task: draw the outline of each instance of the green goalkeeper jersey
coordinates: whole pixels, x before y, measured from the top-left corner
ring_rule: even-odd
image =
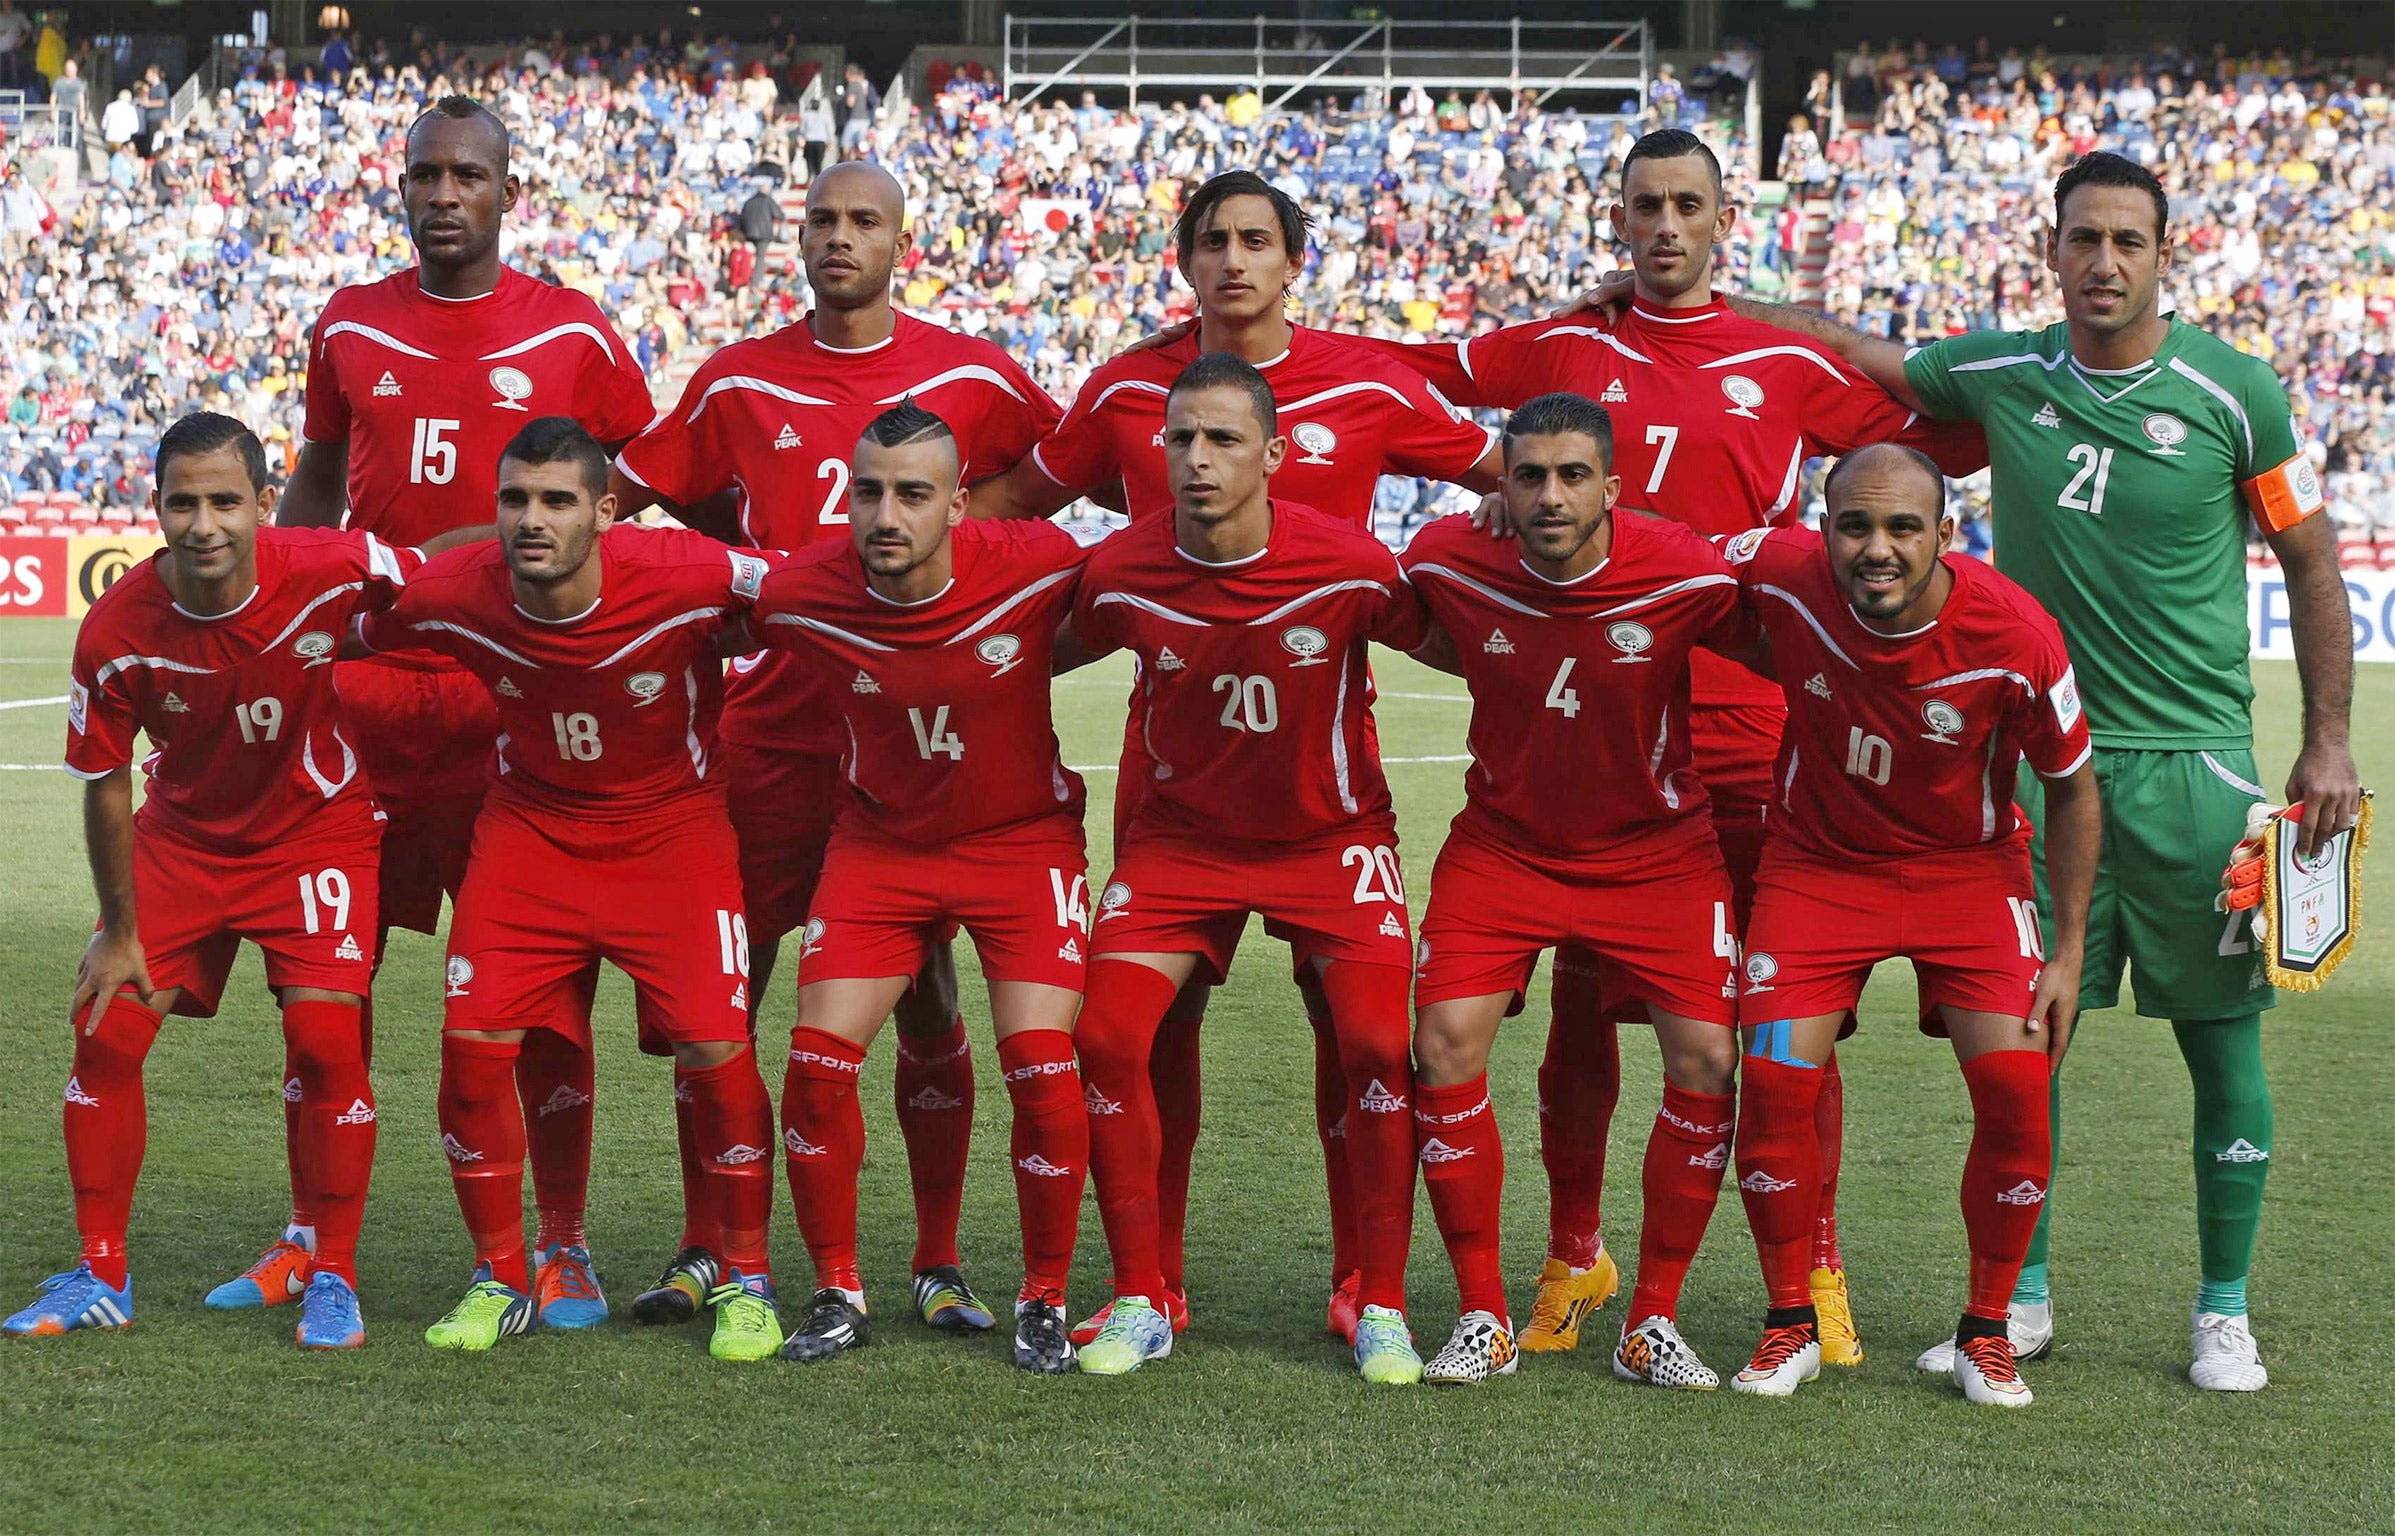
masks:
[[[2066,636],[2095,744],[2110,748],[2181,750],[2242,747],[2251,741],[2245,541],[2249,514],[2267,530],[2282,530],[2322,506],[2320,488],[2273,369],[2175,317],[2153,360],[2115,373],[2084,368],[2070,354],[2066,323],[2028,332],[1976,332],[1917,348],[1906,358],[1907,381],[1933,416],[1981,422],[1990,452],[1996,564],[2051,611]]]

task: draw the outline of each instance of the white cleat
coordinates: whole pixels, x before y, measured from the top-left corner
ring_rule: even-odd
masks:
[[[2055,1334],[2053,1306],[2051,1300],[2040,1303],[2012,1302],[2009,1307],[2008,1336],[2016,1361],[2043,1360],[2052,1350]],[[1951,1375],[1955,1369],[1956,1351],[1955,1338],[1951,1336],[1923,1352],[1914,1362],[1918,1370],[1934,1374]]]
[[[2200,1389],[2222,1392],[2256,1392],[2266,1387],[2269,1375],[2259,1358],[2258,1349],[2245,1317],[2200,1312],[2193,1317],[2192,1332],[2193,1361],[2188,1377]]]
[[[1767,1328],[1749,1365],[1732,1377],[1731,1388],[1741,1393],[1781,1398],[1793,1396],[1799,1387],[1818,1378],[1821,1367],[1822,1349],[1815,1326],[1799,1325]]]
[[[1442,1385],[1478,1385],[1492,1376],[1515,1374],[1519,1359],[1515,1339],[1506,1323],[1484,1309],[1462,1314],[1447,1344],[1424,1365],[1424,1382]]]
[[[1953,1350],[1952,1376],[1968,1401],[1979,1406],[2024,1407],[2034,1403],[2033,1393],[2019,1374],[2009,1338],[1993,1336],[1978,1337]]]
[[[1612,1367],[1615,1374],[1626,1381],[1680,1390],[1717,1391],[1721,1379],[1680,1335],[1671,1319],[1654,1315],[1625,1330],[1613,1356]]]

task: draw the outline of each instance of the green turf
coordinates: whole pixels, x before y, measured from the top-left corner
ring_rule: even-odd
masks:
[[[1909,1358],[1952,1325],[1965,1263],[1955,1192],[1968,1106],[1949,1054],[1909,1027],[1910,981],[1884,972],[1846,1061],[1845,1244],[1869,1360],[1784,1402],[1643,1392],[1612,1380],[1601,1348],[1531,1361],[1518,1378],[1455,1394],[1364,1389],[1321,1329],[1327,1262],[1306,1035],[1280,950],[1254,933],[1207,1026],[1208,1110],[1190,1238],[1196,1327],[1170,1360],[1123,1381],[1031,1380],[1009,1368],[1003,1342],[941,1339],[905,1320],[908,1187],[889,1108],[887,1042],[869,1066],[864,1263],[882,1327],[870,1351],[822,1367],[716,1365],[699,1330],[535,1336],[476,1359],[435,1354],[420,1333],[462,1290],[467,1256],[433,1129],[439,948],[406,934],[385,973],[377,1045],[383,1147],[361,1262],[372,1346],[354,1355],[303,1358],[291,1345],[292,1312],[210,1315],[199,1296],[250,1260],[285,1208],[277,1040],[250,956],[217,1023],[171,1025],[153,1058],[150,1159],[132,1230],[141,1322],[129,1335],[18,1342],[0,1351],[0,1529],[615,1527],[936,1531],[1004,1528],[2080,1530],[2385,1529],[2395,1437],[2383,1398],[2395,1201],[2378,1169],[2394,1076],[2382,1044],[2394,968],[2381,938],[2317,999],[2290,999],[2271,1019],[2279,1136],[2254,1314],[2274,1383],[2253,1399],[2198,1395],[2183,1380],[2195,1262],[2185,1145],[2189,1092],[2166,1031],[2120,1012],[2091,1019],[2074,1052],[2067,1160],[2057,1194],[2055,1278],[2063,1340],[2026,1415],[1973,1411]],[[74,1251],[57,1109],[70,1051],[64,1008],[90,912],[72,781],[57,772],[0,772],[6,839],[0,867],[0,1040],[18,1069],[0,1077],[0,1301],[12,1307]],[[651,1275],[679,1231],[666,1073],[632,1051],[628,993],[613,976],[604,994],[593,1240],[618,1307]],[[1755,1261],[1732,1193],[1692,1274],[1683,1319],[1695,1345],[1725,1372],[1751,1347],[1761,1308]],[[1494,1080],[1514,1149],[1505,1252],[1522,1312],[1544,1231],[1531,1107],[1543,1007],[1500,1041]],[[965,1241],[969,1269],[993,1299],[1015,1284],[1003,1096],[985,1038]],[[1384,655],[1381,737],[1391,759],[1461,754],[1459,685]],[[1619,1251],[1635,1250],[1638,1158],[1658,1083],[1652,1049],[1629,1037],[1607,1226]],[[1453,761],[1392,766],[1416,908],[1463,770]],[[1119,738],[1122,668],[1112,664],[1059,690],[1068,759],[1106,764]],[[0,621],[0,700],[62,693],[67,624]],[[2365,669],[2358,709],[2365,779],[2395,781],[2395,669]],[[1411,1298],[1426,1352],[1453,1320],[1454,1288],[1423,1207]],[[54,762],[62,708],[0,710],[0,760]],[[2293,671],[2261,667],[2264,766],[2282,777],[2293,744]],[[1074,1311],[1100,1294],[1105,1261],[1093,1207],[1085,1217]],[[793,1291],[804,1273],[784,1202],[776,1241]],[[1092,774],[1091,826],[1107,827],[1111,775]],[[961,945],[975,1027],[987,1017]]]

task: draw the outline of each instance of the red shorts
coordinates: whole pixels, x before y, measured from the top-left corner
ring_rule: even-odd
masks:
[[[437,931],[443,894],[455,895],[462,883],[475,821],[489,777],[499,728],[494,703],[479,680],[458,666],[380,657],[337,664],[335,676],[344,720],[386,815],[379,906],[383,923],[429,933]]]
[[[828,838],[844,792],[839,756],[793,752],[726,740],[718,745],[716,756],[726,790],[730,819],[737,838],[744,907],[752,930],[759,938],[779,938],[805,922],[824,866]]]
[[[627,973],[641,993],[641,1027],[672,1042],[747,1040],[747,937],[733,837],[717,801],[702,798],[631,823],[553,822],[494,797],[477,823],[471,864],[453,917],[446,974],[446,1029],[485,1030],[544,1027],[586,1040],[589,1031],[588,984],[580,979],[602,958]]]
[[[1934,854],[1833,862],[1775,840],[1761,863],[1753,922],[1746,937],[1740,1020],[1745,1025],[1846,1013],[1854,1007],[1874,964],[1893,957],[1912,960],[1918,983],[1920,1016],[1925,1033],[1945,1033],[1936,1011],[1942,1006],[2026,1018],[2043,964],[2028,851],[2020,842]]]
[[[250,939],[264,951],[266,980],[271,988],[304,987],[367,996],[372,986],[377,917],[379,828],[367,823],[328,841],[281,845],[236,857],[205,851],[169,837],[154,835],[137,824],[133,863],[138,931],[154,988],[181,988],[175,1013],[203,1018],[215,1015],[241,939]]]
[[[1197,953],[1200,976],[1215,985],[1224,980],[1251,912],[1262,915],[1268,935],[1287,940],[1300,967],[1314,958],[1411,967],[1412,956],[1409,921],[1393,821],[1350,824],[1306,843],[1278,844],[1134,827],[1099,901],[1093,928],[1093,954]]]
[[[1602,995],[1613,1004],[1646,1003],[1678,1015],[1728,1026],[1736,1023],[1735,942],[1730,924],[1730,888],[1711,842],[1697,839],[1684,856],[1659,868],[1630,869],[1536,857],[1468,833],[1451,834],[1437,859],[1417,958],[1416,1005],[1512,992],[1508,1013],[1517,1012],[1539,953],[1547,947],[1573,945],[1594,956]]]
[[[1041,983],[1083,991],[1088,943],[1087,861],[1077,822],[970,838],[942,846],[920,847],[869,835],[842,834],[833,839],[804,932],[798,984],[837,978],[916,976],[931,946],[953,937],[959,926],[971,934],[987,980]]]

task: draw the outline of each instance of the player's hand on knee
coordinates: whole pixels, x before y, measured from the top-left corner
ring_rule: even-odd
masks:
[[[2066,1051],[2075,1030],[2082,968],[2075,962],[2066,960],[2046,964],[2042,969],[2026,1022],[2028,1031],[2034,1036],[2042,1036],[2050,1061],[2058,1063]]]
[[[103,928],[95,932],[81,964],[70,1009],[70,1020],[79,1022],[86,1037],[94,1033],[109,1004],[120,990],[130,985],[145,1006],[149,1005],[154,994],[145,954],[137,936],[130,933],[117,934]]]

